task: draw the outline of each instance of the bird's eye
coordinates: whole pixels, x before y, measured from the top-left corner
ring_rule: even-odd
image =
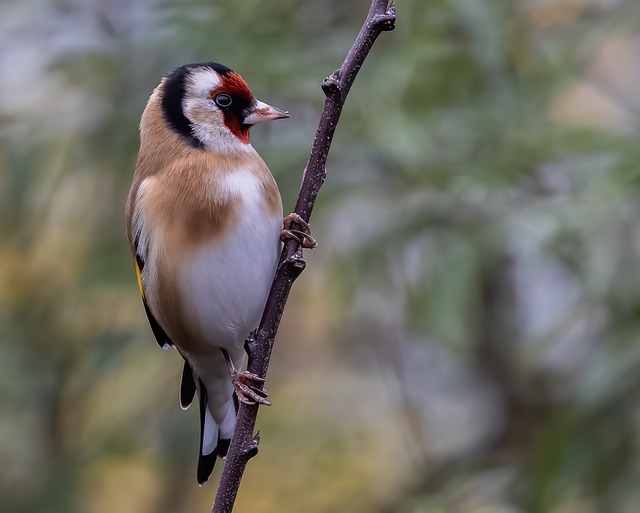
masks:
[[[214,100],[217,105],[221,108],[225,108],[229,107],[232,103],[232,99],[230,95],[226,94],[219,94],[217,95],[216,95]]]

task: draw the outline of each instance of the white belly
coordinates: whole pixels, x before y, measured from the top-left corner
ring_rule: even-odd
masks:
[[[275,272],[281,246],[279,237],[282,226],[281,215],[274,216],[267,213],[262,201],[252,201],[251,195],[246,195],[246,189],[243,194],[245,198],[238,224],[221,238],[216,238],[182,266],[179,279],[184,305],[195,323],[201,339],[207,346],[227,348],[231,351],[242,346],[248,334],[258,326]]]

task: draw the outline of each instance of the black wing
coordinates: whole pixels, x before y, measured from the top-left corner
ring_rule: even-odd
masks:
[[[136,259],[135,264],[138,283],[146,314],[153,333],[160,347],[166,350],[173,346],[174,344],[155,318],[150,309],[146,300],[144,289],[141,277],[142,270],[144,267],[144,261],[140,255],[136,252]],[[191,367],[185,358],[180,387],[180,404],[183,409],[187,409],[192,402],[196,391],[196,385]]]
[[[141,276],[144,265],[144,260],[136,250],[136,258],[135,265],[139,288],[147,317],[153,333],[160,347],[166,350],[173,346],[173,343],[169,337],[160,325],[153,315],[148,305],[145,294]]]

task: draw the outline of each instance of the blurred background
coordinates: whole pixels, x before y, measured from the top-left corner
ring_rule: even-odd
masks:
[[[381,35],[352,89],[330,154],[328,179],[319,197],[311,224],[321,247],[306,255],[310,266],[295,285],[277,341],[267,384],[274,406],[260,409],[261,453],[249,464],[236,507],[237,512],[470,513],[637,513],[640,506],[640,2],[630,0],[399,0],[397,30]],[[195,408],[182,413],[177,400],[181,358],[158,349],[144,316],[124,231],[123,210],[138,147],[137,125],[146,100],[161,76],[183,63],[215,59],[240,72],[260,99],[289,110],[293,119],[254,128],[252,142],[277,176],[287,212],[292,209],[323,101],[319,82],[340,65],[366,14],[369,0],[280,1],[136,0],[1,0],[0,23],[0,511],[11,513],[156,513],[209,511],[222,464],[204,489],[195,483],[199,419]]]

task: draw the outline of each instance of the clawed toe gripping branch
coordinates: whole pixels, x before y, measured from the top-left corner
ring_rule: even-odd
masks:
[[[294,239],[305,249],[313,249],[317,247],[317,242],[311,235],[310,225],[299,215],[294,212],[285,217],[283,224],[283,228],[280,240],[285,241],[288,239]],[[295,229],[293,224],[297,224],[301,226],[302,230]]]
[[[291,286],[304,269],[305,263],[302,257],[302,246],[312,247],[315,242],[306,230],[318,192],[326,177],[326,161],[336,127],[346,98],[359,70],[380,33],[395,29],[395,5],[387,0],[372,0],[368,15],[341,67],[322,82],[322,89],[326,98],[311,152],[304,173],[294,213],[297,217],[289,225],[279,264],[258,330],[247,342],[249,360],[246,374],[239,381],[260,397],[261,385],[265,378],[277,330]],[[240,404],[236,425],[211,513],[231,513],[247,462],[258,453],[259,434],[253,434],[259,404],[257,400],[250,400]],[[246,379],[252,380],[255,385],[246,385]]]

